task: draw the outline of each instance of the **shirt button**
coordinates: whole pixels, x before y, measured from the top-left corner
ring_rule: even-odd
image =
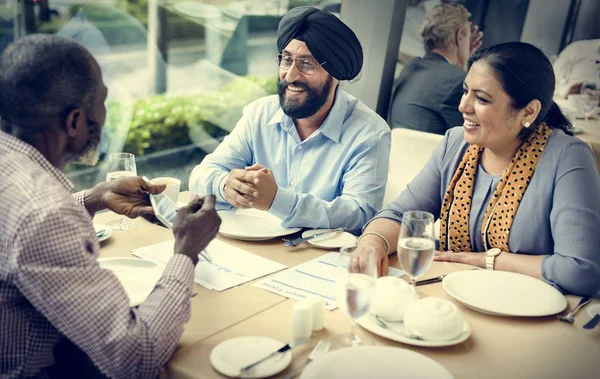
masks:
[[[290,185],[292,186],[296,184],[295,183],[294,181],[290,181]]]
[[[303,150],[303,147],[302,146],[298,146],[298,150],[301,150],[299,151]]]

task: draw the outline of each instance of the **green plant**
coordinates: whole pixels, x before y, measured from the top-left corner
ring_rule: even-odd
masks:
[[[243,106],[265,95],[276,93],[277,79],[271,77],[267,78],[254,76],[247,76],[234,79],[215,92],[182,96],[156,95],[138,100],[133,104],[130,124],[119,125],[119,119],[123,117],[123,106],[114,102],[109,104],[110,116],[106,126],[114,129],[107,132],[113,137],[121,133],[118,129],[123,127],[127,128],[123,150],[141,156],[148,154],[194,143],[198,144],[209,138],[218,138],[229,133],[242,115]]]

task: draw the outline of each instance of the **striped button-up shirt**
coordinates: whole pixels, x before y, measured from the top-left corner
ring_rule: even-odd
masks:
[[[194,271],[192,261],[184,255],[174,255],[168,264],[161,279],[147,300],[137,308],[130,308],[128,296],[113,273],[100,268],[97,262],[99,247],[90,217],[84,206],[83,193],[71,195],[72,185],[63,173],[51,164],[37,149],[5,133],[0,134],[0,378],[45,378],[57,367],[52,349],[65,338],[86,354],[92,362],[104,375],[116,378],[155,378],[176,347],[185,322],[189,319],[191,293]]]

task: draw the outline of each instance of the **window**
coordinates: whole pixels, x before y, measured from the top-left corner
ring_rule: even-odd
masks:
[[[109,153],[126,152],[135,154],[138,174],[149,177],[172,176],[182,180],[182,190],[186,190],[190,172],[204,157],[215,149],[222,140],[234,127],[241,116],[243,107],[254,100],[276,92],[278,67],[274,58],[277,54],[276,37],[278,21],[290,8],[301,5],[316,5],[320,1],[300,0],[228,0],[28,0],[18,1],[0,1],[0,50],[17,37],[32,33],[52,33],[77,40],[87,47],[100,64],[109,93],[106,104],[108,112],[101,145],[101,161],[95,168],[71,164],[66,173],[78,189],[88,188],[107,178],[104,164]]]

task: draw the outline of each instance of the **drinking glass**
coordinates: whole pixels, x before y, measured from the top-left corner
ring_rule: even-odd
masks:
[[[364,269],[362,273],[353,273],[348,271],[351,260],[351,255],[358,246],[350,246],[340,248],[339,276],[336,282],[336,299],[340,308],[351,320],[351,327],[350,332],[336,336],[332,341],[333,348],[339,348],[359,346],[363,344],[356,332],[356,320],[366,314],[370,310],[375,294],[377,271],[377,264],[374,249],[367,257],[363,267]]]
[[[431,213],[423,211],[408,211],[403,214],[402,219],[397,249],[400,264],[405,272],[409,275],[412,285],[416,293],[416,280],[421,276],[430,268],[433,258],[435,250],[434,227],[434,218]]]
[[[581,109],[585,117],[586,123],[590,117],[595,115],[598,104],[600,100],[600,91],[597,84],[593,82],[583,82],[581,88],[581,94],[580,103]]]
[[[129,153],[114,153],[109,155],[107,166],[107,182],[125,176],[137,176],[136,164],[134,155]],[[130,230],[138,227],[135,223],[123,216],[122,216],[117,220],[112,221],[107,224],[114,230]]]

